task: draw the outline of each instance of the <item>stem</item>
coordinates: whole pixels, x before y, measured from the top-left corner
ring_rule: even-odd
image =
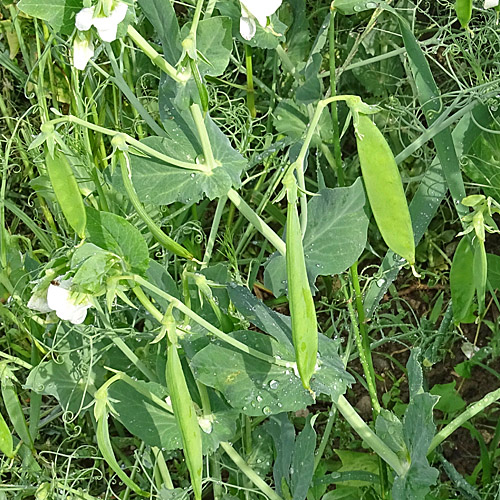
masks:
[[[378,401],[375,383],[370,370],[370,364],[367,358],[367,354],[359,331],[358,322],[352,303],[352,299],[349,295],[345,281],[339,276],[343,287],[349,313],[356,343],[358,349],[360,361],[362,365],[373,409],[377,415],[380,413],[380,405]]]
[[[196,322],[201,326],[222,340],[242,351],[248,354],[268,363],[289,368],[295,364],[293,361],[287,361],[265,354],[250,347],[226,334],[201,317],[176,298],[170,295],[141,277],[137,275],[125,276],[121,278],[131,280],[157,294],[170,302],[173,306]],[[137,294],[138,287],[134,287],[133,292]],[[155,319],[162,320],[155,314]],[[162,319],[163,315],[158,312]]]
[[[212,225],[204,255],[203,262],[200,269],[203,269],[207,267],[210,261],[212,254],[215,242],[220,224],[221,217],[227,200],[227,196],[224,196],[219,199],[215,213],[213,218]]]
[[[282,500],[280,496],[269,486],[264,481],[244,460],[228,442],[221,442],[220,445],[231,459],[238,467],[253,483],[259,489],[271,500]]]
[[[321,460],[327,444],[336,418],[336,409],[333,403],[330,408],[329,414],[326,426],[323,433],[319,446],[314,459],[314,471],[316,470]]]
[[[271,227],[260,218],[240,196],[234,189],[230,189],[227,195],[232,202],[246,219],[272,244],[282,256],[286,256],[286,244],[274,231]]]
[[[398,457],[370,428],[356,412],[344,396],[340,396],[336,404],[337,408],[351,426],[365,442],[374,451],[387,463],[393,468],[397,475],[403,475],[405,471]]]
[[[253,79],[252,49],[249,45],[245,45],[246,72],[247,78],[247,86],[246,90],[247,92],[247,106],[250,112],[251,117],[256,118],[255,97]]]
[[[208,172],[206,173],[211,173],[212,170],[217,167],[217,163],[214,157],[212,149],[210,140],[200,108],[197,104],[192,104],[190,108],[198,133],[201,144],[203,151],[204,157],[204,162],[208,168]]]
[[[463,424],[470,419],[482,411],[491,404],[500,399],[500,389],[490,392],[479,401],[472,405],[460,415],[438,432],[434,437],[429,447],[428,454],[429,454],[450,435]]]
[[[203,172],[209,172],[208,166],[204,165],[186,162],[179,160],[163,154],[126,134],[102,127],[86,121],[71,115],[65,115],[65,116],[52,120],[48,123],[56,124],[65,122],[74,123],[83,126],[100,133],[112,136],[121,135],[126,143],[142,151],[148,155],[175,166],[189,170],[193,170]]]
[[[127,195],[139,216],[147,225],[155,239],[168,250],[178,256],[191,260],[193,259],[193,255],[182,246],[166,234],[164,232],[154,221],[149,215],[143,206],[138,197],[132,182],[132,173],[131,173],[129,157],[127,152],[117,151],[120,161],[122,178]]]
[[[333,130],[333,142],[334,158],[338,185],[341,187],[345,185],[345,180],[342,166],[342,162],[338,116],[337,103],[332,101],[331,106],[331,111]],[[335,62],[335,26],[334,22],[335,18],[336,10],[331,8],[330,24],[329,29],[329,56],[330,78],[330,90],[331,96],[336,96],[336,82],[335,77],[336,73]]]
[[[127,33],[132,40],[154,64],[167,74],[178,83],[184,83],[189,79],[189,75],[180,75],[175,68],[166,61],[135,29],[132,25],[129,25],[127,29]]]

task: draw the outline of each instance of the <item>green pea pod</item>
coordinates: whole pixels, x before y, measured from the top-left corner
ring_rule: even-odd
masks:
[[[99,416],[97,423],[97,430],[96,435],[97,443],[103,457],[111,468],[125,485],[129,487],[133,491],[140,496],[149,497],[149,493],[141,489],[121,468],[115,457],[109,434],[108,423],[108,414],[106,410]]]
[[[65,156],[60,152],[55,149],[53,157],[48,152],[46,155],[46,165],[48,174],[57,200],[68,223],[81,239],[85,236],[86,214],[83,202],[75,176],[69,163]]]
[[[415,264],[415,246],[412,225],[406,198],[398,168],[392,152],[383,135],[368,116],[360,114],[356,119],[357,145],[362,174],[366,190],[376,223],[385,242],[390,249],[408,261],[411,266]]]
[[[462,27],[465,28],[467,27],[470,21],[472,14],[472,0],[456,0],[455,7],[457,17]]]
[[[292,335],[298,371],[304,387],[310,390],[310,380],[315,370],[317,360],[318,340],[316,312],[307,274],[302,241],[302,234],[299,219],[296,200],[297,196],[297,187],[292,173],[285,181],[288,199],[286,233],[286,265],[288,285],[288,294],[292,328]]]
[[[169,342],[166,372],[167,383],[169,390],[173,409],[177,424],[181,432],[184,454],[189,471],[194,494],[196,500],[201,500],[202,494],[202,490],[201,486],[203,465],[202,444],[202,439],[199,425],[194,406],[187,385],[178,353],[176,344]]]
[[[14,429],[26,446],[27,446],[34,452],[34,444],[28,428],[17,392],[11,377],[12,376],[10,370],[4,365],[1,375],[1,393],[6,410]]]
[[[0,413],[0,451],[10,458],[13,458],[13,440],[11,432],[4,419]]]
[[[476,237],[474,240],[473,248],[474,252],[473,263],[473,279],[478,301],[478,313],[480,317],[483,315],[485,308],[485,300],[487,280],[487,258],[484,243],[483,241]]]
[[[455,323],[466,322],[470,322],[474,296],[475,292],[474,275],[474,253],[469,243],[468,237],[463,237],[455,251],[450,272],[450,283],[453,311],[453,315]]]

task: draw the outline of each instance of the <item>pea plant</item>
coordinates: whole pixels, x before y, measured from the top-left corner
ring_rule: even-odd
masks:
[[[449,436],[495,406],[500,397],[498,387],[451,412],[441,402],[460,397],[453,387],[446,396],[430,389],[424,373],[437,361],[446,336],[468,326],[495,329],[490,315],[500,274],[499,258],[488,251],[487,235],[498,233],[495,219],[500,210],[496,176],[466,162],[474,156],[491,165],[499,162],[490,136],[498,137],[498,75],[482,75],[473,92],[456,95],[440,72],[416,26],[426,9],[438,8],[458,37],[482,37],[494,24],[498,1],[476,6],[470,1],[436,7],[408,1],[194,0],[23,0],[8,6],[11,53],[21,53],[25,68],[0,60],[16,78],[30,104],[22,119],[7,121],[1,192],[2,315],[10,348],[1,353],[0,473],[8,486],[0,491],[0,498],[102,498],[328,500],[341,499],[436,499],[462,493],[463,498],[482,498],[474,480],[465,479],[442,454]],[[414,325],[409,319],[393,323],[408,354],[398,369],[408,388],[408,398],[398,406],[384,396],[373,353],[390,338],[377,339],[377,321],[389,295],[396,295],[400,283],[434,279],[436,273],[418,251],[432,232],[436,214],[446,210],[457,245],[444,257],[448,265],[447,287],[434,304],[431,330],[441,344],[406,334]],[[19,171],[8,165],[13,151],[27,173],[22,185],[38,215],[19,209],[9,196]],[[500,433],[496,424],[491,452],[481,446],[482,486],[497,485],[491,475]],[[390,77],[406,82],[399,97],[415,116],[404,116],[395,96],[400,85]],[[363,74],[364,68],[377,64],[380,83]],[[15,232],[20,222],[32,234],[29,238]],[[45,431],[58,420],[59,438]],[[66,460],[65,473],[55,472],[57,460]],[[359,409],[363,394],[369,401],[367,413]],[[475,337],[468,359],[479,351]],[[463,173],[472,181],[467,193]],[[1,98],[2,114],[10,111]]]

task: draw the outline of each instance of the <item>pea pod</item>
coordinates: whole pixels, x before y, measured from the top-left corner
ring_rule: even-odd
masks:
[[[83,202],[74,173],[66,157],[60,152],[55,150],[53,156],[49,153],[46,154],[46,168],[58,202],[65,218],[74,231],[82,238],[84,237],[86,224],[86,214]]]
[[[14,454],[13,453],[13,440],[11,432],[4,419],[0,413],[0,451],[10,458],[13,458]]]
[[[392,152],[383,135],[368,116],[360,114],[356,119],[357,145],[362,174],[367,194],[374,217],[383,239],[390,249],[408,261],[412,266],[415,262],[415,247],[413,231],[407,202],[398,168]]]
[[[470,21],[472,14],[472,0],[456,0],[455,7],[456,14],[459,21],[462,27],[465,28],[467,27]]]
[[[484,242],[477,237],[474,240],[473,248],[474,252],[473,263],[473,279],[478,301],[478,313],[481,318],[485,310],[485,300],[487,280],[487,259]]]
[[[317,359],[318,341],[316,311],[308,279],[302,241],[302,235],[297,206],[297,185],[291,171],[285,179],[288,201],[286,231],[286,267],[287,273],[289,306],[291,315],[292,335],[298,371],[304,387],[310,390],[310,379],[315,370]]]
[[[455,323],[466,322],[470,322],[475,291],[474,274],[474,254],[468,238],[463,237],[457,247],[454,255],[450,272],[450,285],[453,308],[453,315]]]
[[[202,445],[202,441],[200,429],[194,406],[184,375],[178,352],[175,336],[175,323],[172,317],[166,321],[170,339],[167,352],[166,377],[176,421],[181,433],[184,454],[192,483],[194,494],[196,500],[201,500],[202,492],[201,486],[203,465]]]

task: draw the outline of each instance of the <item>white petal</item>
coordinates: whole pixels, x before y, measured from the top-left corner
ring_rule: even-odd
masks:
[[[240,19],[240,33],[243,38],[247,40],[251,40],[254,36],[256,31],[256,25],[254,19],[250,17],[246,17],[242,16]]]
[[[125,3],[121,2],[111,11],[109,17],[100,17],[94,18],[93,23],[97,30],[101,39],[106,42],[113,42],[116,38],[118,24],[123,21],[127,13],[128,7]]]
[[[484,4],[484,8],[486,9],[498,6],[499,4],[499,0],[485,0]]]
[[[29,300],[27,304],[27,308],[43,313],[47,313],[52,310],[49,306],[47,300],[47,291],[46,289],[42,291],[35,291]]]
[[[89,60],[93,57],[94,53],[94,47],[92,42],[87,40],[80,40],[77,35],[74,40],[73,49],[73,64],[76,69],[80,70],[84,70]]]
[[[241,4],[245,7],[248,12],[258,20],[259,24],[263,27],[265,27],[267,23],[267,17],[268,17],[275,13],[277,9],[281,6],[283,0],[240,0]]]
[[[92,305],[88,299],[78,304],[76,304],[71,296],[69,288],[72,280],[68,280],[64,281],[61,281],[59,286],[54,285],[50,285],[47,292],[47,301],[50,308],[56,312],[56,314],[60,319],[69,321],[75,324],[81,324],[84,320],[86,316],[88,308]]]
[[[82,31],[86,31],[90,29],[93,23],[94,6],[87,8],[82,8],[76,16],[75,21],[75,25],[78,30]]]

